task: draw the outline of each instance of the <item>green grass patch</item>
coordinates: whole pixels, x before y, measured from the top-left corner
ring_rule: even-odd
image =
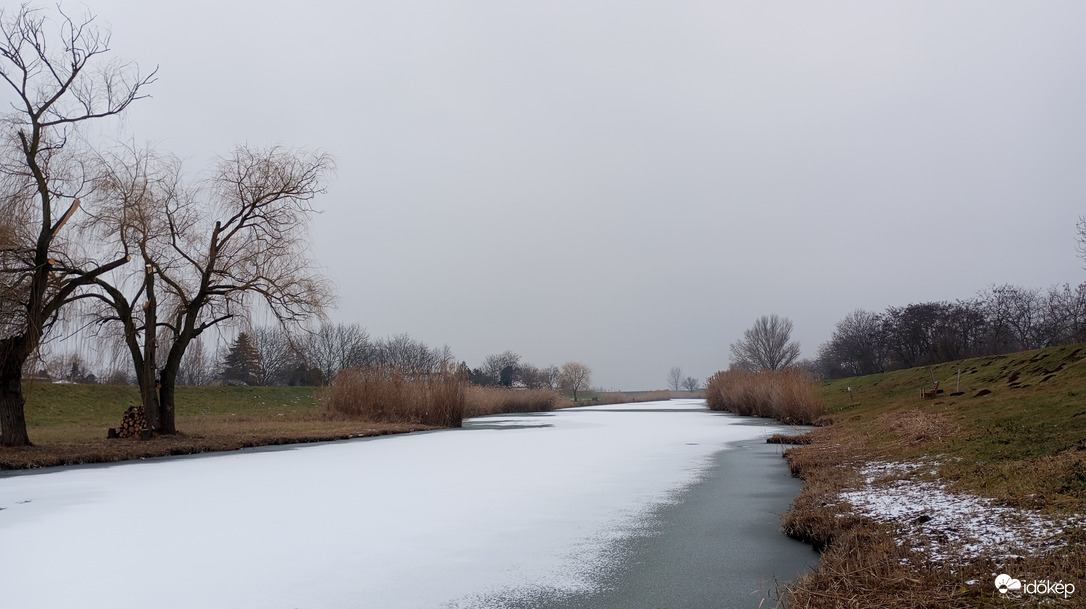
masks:
[[[133,386],[31,383],[25,387],[27,425],[29,429],[48,427],[60,425],[105,428],[118,426],[126,408],[140,403],[138,388]],[[235,416],[317,412],[313,387],[293,387],[204,386],[200,387],[178,387],[176,393],[178,423],[187,417],[206,415]]]
[[[1033,507],[1081,509],[1086,502],[1086,391],[1086,345],[1081,344],[957,361],[934,366],[824,382],[822,387],[829,418],[865,438],[871,450],[895,459],[929,458],[940,462],[940,476],[954,483],[954,488]],[[927,414],[946,429],[936,442],[901,443],[901,435],[885,423],[907,411]],[[921,390],[931,390],[935,378],[941,391],[932,399],[922,399]]]

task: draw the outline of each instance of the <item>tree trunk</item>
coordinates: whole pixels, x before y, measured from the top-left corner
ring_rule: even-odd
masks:
[[[0,446],[30,446],[25,417],[25,401],[22,391],[22,369],[26,359],[25,348],[18,339],[8,339],[0,342]]]
[[[168,360],[161,373],[159,384],[159,399],[158,403],[159,425],[157,431],[162,434],[177,434],[175,418],[175,395],[176,379],[179,367]]]
[[[144,409],[149,425],[156,430],[160,427],[159,416],[160,414],[158,390],[154,368],[144,365],[138,369],[138,382],[141,398],[141,403]]]
[[[140,386],[144,409],[150,426],[161,433],[175,433],[176,430],[165,432],[161,431],[162,425],[162,415],[158,393],[159,387],[158,380],[155,368],[156,362],[157,332],[157,302],[154,291],[154,276],[151,265],[146,265],[145,288],[147,301],[144,310],[144,339],[142,359],[142,368],[138,373],[140,377]]]

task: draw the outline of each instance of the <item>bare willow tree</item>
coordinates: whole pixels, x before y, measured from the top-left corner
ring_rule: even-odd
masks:
[[[140,97],[155,75],[141,76],[136,65],[102,61],[109,48],[109,34],[95,26],[91,15],[73,19],[58,9],[56,18],[24,4],[13,10],[0,8],[0,76],[14,94],[10,110],[2,118],[0,161],[0,274],[0,445],[29,445],[21,384],[23,367],[65,305],[84,296],[82,289],[129,259],[123,243],[97,257],[83,256],[65,229],[81,206],[78,197],[90,193],[77,133],[81,124],[119,114]]]
[[[680,367],[674,367],[670,369],[667,378],[667,388],[673,391],[678,391],[683,383],[683,374]]]
[[[591,371],[589,367],[581,362],[565,362],[561,367],[558,378],[558,386],[564,390],[572,392],[573,401],[577,402],[577,393],[588,389],[591,382]]]
[[[732,367],[751,370],[778,370],[791,366],[800,355],[800,344],[790,340],[793,324],[789,319],[773,314],[759,317],[753,326],[744,332],[743,338],[730,346]]]
[[[143,264],[139,278],[130,275],[97,281],[103,291],[99,298],[112,308],[112,318],[121,322],[142,385],[157,388],[157,400],[147,399],[149,421],[161,433],[175,433],[175,389],[181,363],[190,344],[209,329],[224,324],[245,325],[254,309],[262,305],[281,325],[290,326],[321,317],[331,298],[331,288],[309,256],[308,220],[313,211],[311,201],[323,191],[322,180],[333,164],[329,156],[278,148],[257,150],[241,147],[219,163],[210,181],[198,190],[177,187],[177,161],[136,152],[106,161],[114,169],[102,172],[101,192],[111,193],[108,199],[117,203],[111,212],[100,215],[99,228],[140,253]]]
[[[170,247],[173,229],[164,210],[189,207],[184,201],[192,195],[182,184],[180,162],[173,158],[160,156],[151,151],[126,147],[98,154],[96,158],[95,192],[101,203],[96,206],[94,221],[88,225],[88,240],[109,247],[118,245],[136,253],[143,264],[127,268],[128,273],[115,272],[98,278],[95,283],[100,290],[89,294],[105,305],[93,312],[100,325],[109,328],[113,322],[133,364],[143,406],[153,426],[159,427],[158,339],[169,340],[158,322],[159,302],[155,289],[155,264],[168,267],[178,266],[179,259]],[[192,225],[196,220],[190,217],[186,225]]]

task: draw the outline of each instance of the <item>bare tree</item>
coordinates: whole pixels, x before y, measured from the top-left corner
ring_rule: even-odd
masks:
[[[213,349],[210,354],[204,343],[203,336],[199,336],[191,341],[182,360],[177,377],[177,384],[181,386],[203,386],[212,384],[215,380],[215,364],[217,359]]]
[[[131,103],[143,97],[143,91],[155,75],[141,76],[135,65],[100,61],[109,50],[109,34],[95,26],[91,15],[73,19],[59,10],[55,21],[42,11],[23,5],[13,10],[0,10],[0,77],[15,93],[11,112],[4,116],[0,156],[0,217],[4,228],[0,228],[0,358],[0,444],[7,446],[28,445],[21,381],[22,368],[64,306],[82,297],[82,289],[110,270],[120,267],[129,259],[125,247],[118,246],[101,258],[79,255],[77,246],[62,231],[80,208],[79,196],[86,194],[88,185],[74,135],[82,123],[122,113]]]
[[[147,362],[157,362],[158,402],[149,404],[148,419],[160,433],[175,433],[175,389],[181,362],[191,342],[210,328],[227,322],[244,326],[258,303],[283,326],[301,324],[321,315],[331,296],[328,284],[308,257],[308,223],[312,199],[324,191],[320,181],[332,165],[329,156],[274,148],[263,150],[240,148],[220,162],[208,186],[199,190],[173,189],[163,197],[148,196],[149,222],[125,210],[103,213],[99,221],[110,228],[114,240],[137,247],[145,265],[144,287],[128,298],[118,286],[127,283],[123,276],[112,283],[98,277],[97,282],[105,294],[98,297],[111,306],[126,329],[125,335],[136,363],[136,353],[144,353],[143,365],[136,366],[148,386],[157,386]],[[121,171],[103,172],[104,191],[113,193],[116,201],[141,197],[154,173],[149,162],[146,174]],[[158,355],[148,354],[147,342],[153,340],[162,345]],[[138,331],[137,310],[144,315],[142,333]],[[137,342],[141,333],[145,344]]]
[[[499,354],[493,354],[486,357],[481,369],[489,384],[510,387],[515,379],[519,375],[522,357],[509,349]]]
[[[378,342],[376,346],[376,363],[385,366],[393,367],[409,373],[427,373],[439,371],[443,364],[448,365],[452,363],[452,355],[448,347],[441,349],[430,348],[423,342],[405,333],[386,338]]]
[[[667,384],[669,390],[676,391],[680,390],[683,380],[683,376],[681,368],[677,367],[674,367],[670,369],[667,379]]]
[[[861,309],[857,309],[838,322],[829,341],[820,347],[819,358],[820,365],[829,376],[840,375],[855,376],[885,372],[888,365],[888,342],[882,316]]]
[[[577,362],[567,362],[563,364],[559,373],[558,384],[561,389],[572,392],[574,402],[577,401],[577,392],[588,389],[591,381],[591,370],[587,365]]]
[[[988,324],[989,345],[988,352],[999,353],[1036,348],[1042,346],[1038,335],[1041,323],[1042,305],[1039,290],[1022,288],[1010,285],[991,286],[979,295],[978,300]]]
[[[252,331],[254,345],[258,352],[261,363],[260,375],[256,380],[258,384],[264,386],[284,384],[289,377],[292,367],[299,359],[297,351],[288,333],[280,327],[268,326],[259,326]]]
[[[367,330],[358,324],[323,324],[314,332],[302,336],[302,343],[307,366],[320,370],[326,382],[330,381],[340,369],[366,366],[375,363],[378,357],[378,346],[371,341]]]
[[[777,370],[786,368],[793,364],[800,354],[799,344],[790,340],[793,324],[789,319],[773,314],[758,318],[753,326],[744,332],[743,338],[730,346],[732,367],[756,370]]]
[[[527,389],[533,389],[552,388],[549,369],[540,368],[531,364],[523,363],[518,366],[518,378]]]
[[[182,186],[180,160],[130,146],[100,153],[96,158],[95,176],[96,196],[100,201],[88,230],[92,241],[123,246],[136,252],[143,264],[142,268],[127,267],[128,273],[118,271],[96,279],[99,291],[90,295],[100,300],[99,307],[90,313],[101,329],[119,328],[113,336],[123,344],[134,368],[143,406],[153,427],[159,428],[159,369],[162,363],[157,347],[160,342],[169,343],[168,333],[158,322],[159,304],[155,286],[154,265],[176,267],[180,260],[170,245],[171,226],[165,210],[169,208],[190,208],[193,193]],[[189,365],[196,363],[205,364],[202,350],[196,357],[186,358]]]
[[[693,377],[688,376],[683,379],[682,383],[682,387],[685,391],[692,392],[697,391],[700,385],[699,380]]]
[[[1045,345],[1073,344],[1086,340],[1086,284],[1082,284],[1073,290],[1070,285],[1051,286],[1045,299],[1041,317],[1042,333],[1045,338]]]

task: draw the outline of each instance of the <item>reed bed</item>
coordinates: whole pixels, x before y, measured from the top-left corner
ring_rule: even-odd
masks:
[[[566,401],[556,392],[550,389],[517,389],[501,387],[488,387],[471,385],[467,389],[464,417],[471,417],[504,413],[547,412],[566,405]]]
[[[707,403],[710,409],[730,412],[741,415],[773,418],[788,424],[813,424],[826,412],[815,378],[806,371],[795,369],[760,371],[731,370],[718,372],[709,379],[705,391]]]
[[[623,392],[620,391],[602,392],[595,393],[594,397],[584,401],[592,405],[614,404],[644,402],[655,401],[666,401],[671,399],[672,393],[666,389],[659,391]]]
[[[321,407],[325,416],[332,418],[348,418],[379,422],[413,423],[443,427],[460,427],[465,412],[467,381],[455,368],[445,367],[433,372],[417,372],[395,367],[373,367],[341,369],[321,397]]]

